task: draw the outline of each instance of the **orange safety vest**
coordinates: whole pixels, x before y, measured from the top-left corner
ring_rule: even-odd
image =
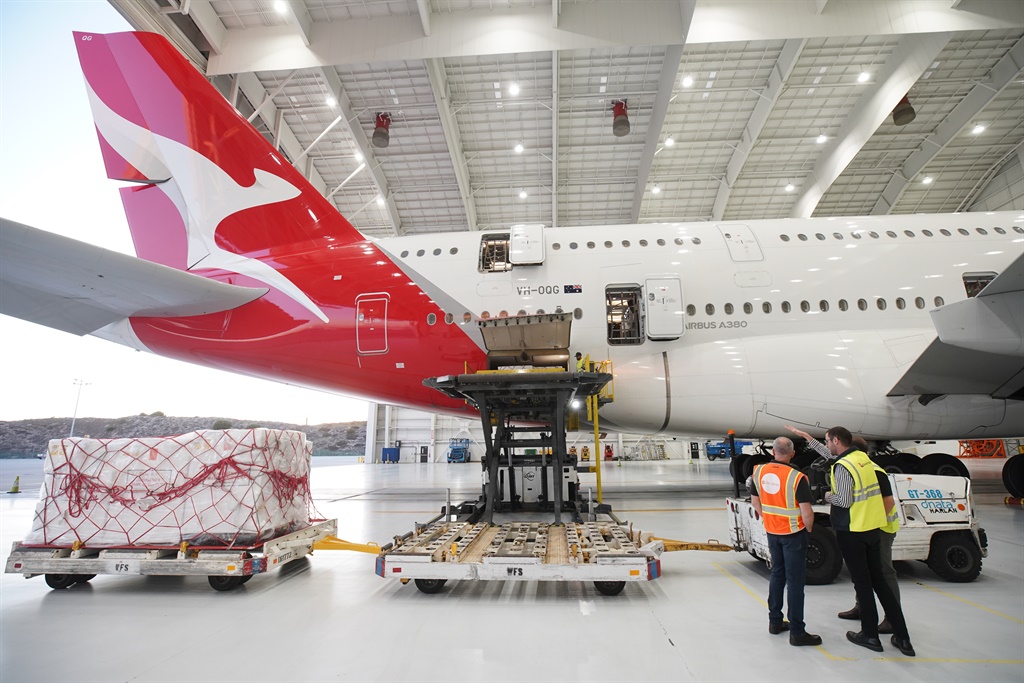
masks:
[[[770,534],[787,535],[803,530],[805,526],[796,498],[796,489],[801,477],[807,478],[803,473],[788,465],[774,462],[759,465],[755,468],[754,477],[762,507],[762,514],[766,532]]]

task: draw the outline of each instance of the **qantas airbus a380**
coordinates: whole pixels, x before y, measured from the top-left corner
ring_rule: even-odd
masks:
[[[139,259],[2,220],[0,271],[2,313],[81,335],[89,334],[184,361],[421,409],[465,413],[467,407],[423,386],[423,378],[486,369],[491,363],[479,321],[505,321],[511,326],[556,318],[571,320],[570,337],[559,348],[520,349],[534,363],[565,364],[570,348],[613,363],[616,400],[600,409],[603,427],[635,433],[712,434],[734,429],[739,436],[776,436],[786,423],[813,427],[840,424],[879,440],[1016,436],[1024,430],[1024,218],[1017,213],[666,224],[547,229],[529,225],[500,230],[368,239],[355,229],[161,37],[146,33],[76,34],[76,39],[108,176],[135,184],[120,190]]]

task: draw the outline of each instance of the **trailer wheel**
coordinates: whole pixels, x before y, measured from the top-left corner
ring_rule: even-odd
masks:
[[[626,582],[622,581],[595,581],[594,584],[596,589],[602,594],[608,596],[614,596],[620,594],[624,588]]]
[[[832,583],[840,573],[843,565],[843,561],[835,535],[831,528],[815,523],[809,538],[807,554],[805,582],[809,585],[822,585]]]
[[[415,579],[415,585],[420,591],[426,594],[435,594],[441,591],[447,580],[445,579]]]
[[[76,583],[86,583],[96,576],[95,574],[77,574],[79,575],[74,575]]]
[[[71,574],[45,574],[44,578],[47,585],[52,589],[58,590],[68,588],[77,582],[77,575]]]
[[[921,471],[926,474],[932,474],[944,476],[958,476],[970,479],[970,472],[964,463],[951,455],[942,453],[933,453],[923,457]]]
[[[214,590],[221,591],[229,591],[241,585],[244,577],[238,576],[210,575],[209,574],[208,579],[210,585]]]
[[[981,572],[982,560],[981,553],[972,535],[966,532],[945,532],[937,534],[932,538],[930,551],[927,561],[928,566],[939,576],[947,581],[961,583],[970,582],[976,579]]]
[[[253,578],[254,574],[249,574],[251,575],[246,575],[242,577],[241,578],[241,584],[245,584],[246,583]]]
[[[1020,454],[1016,454],[1009,458],[1004,464],[1002,468],[1002,479],[1005,487],[1012,497],[1019,498],[1024,498],[1024,455]]]

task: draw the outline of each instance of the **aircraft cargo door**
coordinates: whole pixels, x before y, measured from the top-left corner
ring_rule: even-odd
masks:
[[[389,298],[387,292],[360,294],[356,299],[356,333],[357,351],[361,355],[385,354],[388,350],[387,327],[387,313]]]
[[[685,327],[681,281],[675,277],[659,277],[645,279],[647,317],[647,332],[648,338],[655,341],[676,339],[682,335]]]

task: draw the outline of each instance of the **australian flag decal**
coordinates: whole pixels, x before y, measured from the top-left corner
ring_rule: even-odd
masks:
[[[563,288],[564,293],[582,293],[582,285],[565,284]]]

